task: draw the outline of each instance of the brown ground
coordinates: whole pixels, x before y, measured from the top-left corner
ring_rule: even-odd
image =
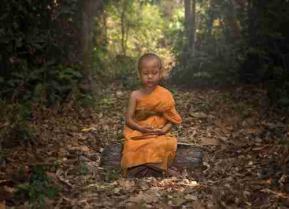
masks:
[[[97,103],[95,110],[80,109],[74,109],[72,105],[67,104],[63,110],[40,109],[36,108],[30,126],[35,128],[35,139],[32,143],[4,150],[0,173],[0,197],[2,194],[2,204],[0,198],[0,208],[5,205],[12,208],[28,208],[32,205],[37,205],[36,201],[28,202],[27,197],[14,195],[18,187],[31,180],[32,168],[38,165],[45,170],[45,174],[50,177],[50,184],[59,187],[59,194],[52,199],[44,198],[45,204],[42,208],[187,208],[201,209],[230,208],[289,208],[289,129],[288,120],[285,115],[272,110],[268,106],[264,89],[253,87],[237,87],[232,89],[214,90],[174,90],[177,108],[183,117],[183,124],[178,128],[174,130],[178,137],[179,141],[196,144],[204,149],[205,155],[203,168],[192,171],[184,171],[179,176],[163,179],[156,179],[151,177],[142,179],[122,179],[118,172],[108,172],[99,166],[100,154],[104,146],[113,142],[120,142],[122,137],[123,115],[127,102],[128,92],[111,88],[103,92],[104,97]]]

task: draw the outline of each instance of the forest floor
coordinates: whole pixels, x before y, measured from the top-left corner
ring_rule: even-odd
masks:
[[[183,123],[173,131],[178,137],[178,141],[194,144],[204,150],[204,164],[203,168],[182,172],[177,176],[163,179],[150,177],[141,179],[126,179],[121,177],[118,172],[108,172],[99,166],[101,152],[106,145],[117,142],[121,142],[124,122],[123,116],[126,107],[129,92],[124,90],[117,90],[113,87],[105,89],[102,93],[103,97],[98,101],[94,110],[80,109],[68,104],[63,109],[42,109],[36,107],[29,125],[35,130],[33,143],[8,149],[3,153],[0,174],[0,197],[2,193],[0,201],[0,208],[28,208],[32,205],[44,208],[162,208],[166,209],[175,208],[212,209],[223,208],[263,208],[278,209],[289,208],[289,130],[288,119],[285,115],[270,108],[266,99],[266,92],[262,88],[245,86],[216,90],[209,89],[203,90],[189,90],[173,89],[178,110],[183,118]],[[55,186],[58,190],[58,194],[53,196]],[[47,198],[51,194],[52,199]]]

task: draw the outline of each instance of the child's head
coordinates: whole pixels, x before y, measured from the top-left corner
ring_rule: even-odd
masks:
[[[155,54],[151,53],[146,53],[139,58],[138,65],[138,70],[142,83],[146,86],[153,86],[158,84],[161,79],[162,62],[160,58],[160,57]]]

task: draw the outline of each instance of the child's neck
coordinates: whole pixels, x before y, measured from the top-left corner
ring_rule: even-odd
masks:
[[[143,92],[146,94],[150,94],[158,85],[153,85],[155,86],[143,86]]]

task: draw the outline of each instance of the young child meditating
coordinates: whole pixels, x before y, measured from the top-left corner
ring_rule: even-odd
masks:
[[[174,99],[170,91],[158,84],[162,78],[162,63],[160,58],[156,55],[152,53],[147,53],[140,57],[138,64],[138,71],[142,84],[142,88],[132,92],[129,101],[128,109],[126,115],[126,124],[124,130],[124,144],[122,154],[121,165],[124,177],[162,176],[167,174],[168,169],[175,157],[177,146],[177,139],[168,133],[173,125],[174,124],[180,124],[182,120],[175,108],[175,104]]]

